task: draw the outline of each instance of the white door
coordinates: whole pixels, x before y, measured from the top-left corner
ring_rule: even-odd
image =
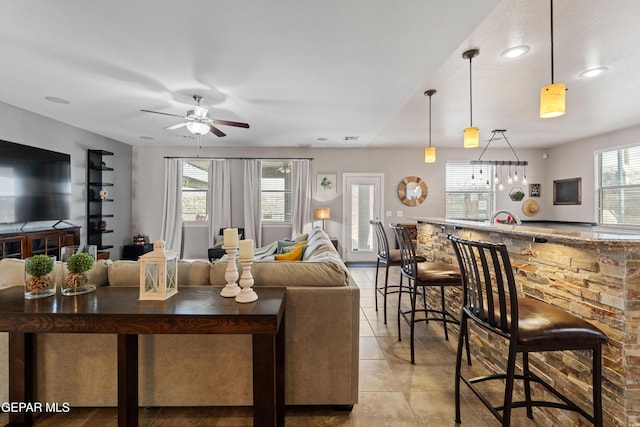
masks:
[[[369,221],[382,218],[383,212],[383,200],[384,174],[366,173],[344,173],[343,178],[343,211],[345,216],[342,240],[343,244],[343,259],[347,262],[364,262],[368,261],[375,262],[377,255],[375,237],[375,233]]]

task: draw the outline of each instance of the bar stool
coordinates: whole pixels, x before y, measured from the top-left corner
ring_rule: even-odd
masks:
[[[456,361],[455,390],[456,423],[460,423],[460,383],[461,379],[472,390],[504,426],[510,426],[511,408],[526,407],[528,417],[533,419],[532,406],[540,406],[566,409],[579,413],[596,426],[603,426],[601,386],[601,346],[609,341],[607,336],[590,323],[566,311],[534,298],[518,298],[515,280],[506,245],[466,240],[450,235],[449,239],[452,243],[459,263],[463,285],[462,314]],[[529,370],[529,352],[587,350],[592,352],[593,415],[588,413],[535,374]],[[463,341],[467,335],[469,319],[487,331],[497,334],[508,340],[509,346],[506,372],[468,379],[461,375],[461,361]],[[493,406],[474,384],[497,379],[506,381],[502,405]],[[531,400],[531,382],[538,383],[562,402]],[[512,394],[515,379],[524,381],[525,400],[513,402]],[[516,355],[522,352],[523,362],[523,375],[515,374]]]
[[[415,334],[415,324],[419,322],[427,322],[431,320],[443,322],[445,339],[448,340],[447,322],[459,324],[459,320],[446,309],[444,288],[450,286],[461,287],[461,278],[459,270],[453,265],[440,262],[419,262],[416,256],[414,247],[406,228],[401,225],[391,225],[400,244],[401,266],[401,274],[408,279],[408,286],[399,288],[398,311],[398,339],[401,340],[400,318],[402,317],[410,326],[411,364],[415,364],[414,338]],[[441,305],[440,309],[431,309],[427,308],[426,293],[426,287],[440,287]],[[411,307],[408,311],[402,308],[402,298],[403,290],[408,291],[411,302]],[[417,308],[418,287],[422,290],[423,308]],[[423,313],[424,317],[417,318],[415,313]]]
[[[384,324],[387,324],[387,295],[397,293],[403,281],[401,274],[398,285],[388,285],[389,269],[390,266],[401,266],[401,261],[400,250],[394,249],[390,249],[387,237],[383,225],[381,221],[370,220],[370,223],[373,227],[375,231],[378,252],[377,255],[375,283],[375,303],[376,313],[378,310],[378,293],[383,296],[384,312]],[[385,267],[385,276],[384,285],[378,286],[379,269],[381,265]],[[418,263],[427,260],[423,257],[419,257]]]

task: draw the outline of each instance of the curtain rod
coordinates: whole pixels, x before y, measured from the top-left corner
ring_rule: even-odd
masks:
[[[313,162],[314,158],[300,158],[296,157],[292,158],[280,157],[213,157],[205,156],[201,157],[187,156],[164,156],[165,159],[192,159],[215,160],[251,160],[255,159],[258,160],[309,160]]]

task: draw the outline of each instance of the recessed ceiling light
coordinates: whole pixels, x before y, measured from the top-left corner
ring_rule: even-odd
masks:
[[[154,138],[155,137],[147,136],[140,136],[140,139],[149,140],[153,140]]]
[[[359,137],[355,136],[345,136],[344,139],[346,141],[354,141],[358,140]]]
[[[517,46],[509,48],[503,51],[500,55],[501,57],[506,58],[516,58],[524,55],[528,53],[530,49],[530,47],[525,45],[520,45],[522,46]]]
[[[584,71],[579,74],[580,79],[581,78],[592,78],[602,74],[609,70],[607,69],[609,68],[602,66],[598,67],[595,67]]]
[[[56,97],[48,96],[44,98],[49,101],[55,103],[64,104],[68,104],[71,102],[67,100],[62,98]]]

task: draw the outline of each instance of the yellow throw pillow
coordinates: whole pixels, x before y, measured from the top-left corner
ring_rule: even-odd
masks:
[[[299,261],[302,257],[303,247],[302,245],[296,245],[294,249],[287,253],[283,254],[277,254],[274,256],[275,260],[295,261]]]

